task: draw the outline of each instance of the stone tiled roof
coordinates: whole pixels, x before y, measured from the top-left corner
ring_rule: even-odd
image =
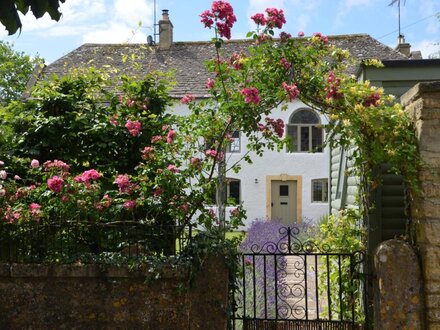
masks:
[[[176,83],[171,95],[178,98],[189,92],[198,97],[208,96],[205,85],[208,74],[204,66],[205,61],[215,56],[215,46],[210,42],[176,42],[167,50],[160,50],[155,47],[149,47],[144,44],[85,44],[76,49],[44,68],[42,72],[44,76],[53,74],[64,75],[69,68],[93,66],[97,68],[104,68],[108,67],[117,68],[120,73],[128,74],[135,72],[141,74],[156,70],[167,71],[174,70]],[[330,42],[340,48],[349,50],[353,58],[359,61],[368,58],[375,58],[383,60],[407,60],[407,57],[365,34],[355,34],[352,35],[329,36]],[[223,47],[227,53],[245,51],[250,44],[250,40],[233,40],[225,43]],[[136,68],[131,60],[133,54],[140,66]],[[349,74],[355,73],[357,65],[349,67]]]

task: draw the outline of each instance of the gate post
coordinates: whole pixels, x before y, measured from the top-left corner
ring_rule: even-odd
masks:
[[[440,323],[440,144],[439,140],[440,124],[440,81],[436,82],[419,83],[401,97],[402,104],[414,122],[420,155],[426,165],[419,173],[421,193],[415,197],[411,204],[411,213],[415,227],[417,243],[420,255],[423,275],[426,312],[426,329],[440,329]]]
[[[423,284],[422,277],[417,256],[410,245],[402,240],[394,239],[382,242],[378,247],[374,256],[374,267],[377,278],[374,282],[374,329],[380,330],[395,329],[424,329],[423,324],[423,303],[422,296]]]

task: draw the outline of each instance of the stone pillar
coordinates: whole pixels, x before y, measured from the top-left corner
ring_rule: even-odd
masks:
[[[374,267],[377,278],[375,282],[374,315],[374,330],[401,329],[424,329],[423,324],[424,320],[423,313],[423,282],[417,255],[409,244],[401,240],[395,239],[382,242],[378,247],[374,256]]]
[[[419,83],[401,97],[401,101],[414,122],[420,153],[425,165],[419,173],[419,178],[421,182],[421,193],[415,196],[411,204],[411,212],[415,227],[417,243],[420,255],[424,282],[424,289],[426,313],[426,329],[440,329],[440,82],[430,82],[428,83]]]

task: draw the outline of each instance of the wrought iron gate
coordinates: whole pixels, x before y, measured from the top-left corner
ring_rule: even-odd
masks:
[[[330,252],[326,248],[309,241],[302,242],[298,239],[299,229],[295,227],[282,227],[279,232],[280,236],[279,240],[275,242],[268,242],[261,246],[255,245],[240,255],[240,267],[233,300],[233,314],[231,320],[231,329],[360,329],[365,320],[364,308],[365,290],[365,285],[359,270],[364,260],[363,252],[347,253]]]

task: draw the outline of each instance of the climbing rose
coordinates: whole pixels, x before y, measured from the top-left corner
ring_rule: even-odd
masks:
[[[233,10],[232,6],[228,2],[220,0],[221,1],[213,1],[211,8],[211,11],[207,10],[201,13],[200,17],[202,22],[206,28],[211,28],[215,21],[215,26],[220,37],[231,38],[231,29],[236,20]]]
[[[97,171],[93,169],[85,171],[80,175],[76,176],[74,179],[74,181],[79,183],[83,183],[87,185],[90,185],[90,181],[99,179],[102,175]]]
[[[252,16],[251,15],[251,19],[255,22],[255,24],[263,26],[266,25],[266,19],[262,13],[258,13]]]
[[[291,85],[289,85],[283,81],[282,86],[287,93],[288,97],[289,97],[289,101],[292,101],[296,99],[299,93],[299,91],[296,85],[295,84]]]
[[[167,166],[167,169],[173,173],[177,173],[180,172],[180,169],[175,166],[176,165],[171,164]]]
[[[209,89],[213,89],[215,85],[215,80],[210,78],[208,78],[206,83],[206,87]]]
[[[162,140],[163,138],[162,136],[158,135],[154,136],[151,138],[151,143],[156,143]]]
[[[374,106],[376,107],[377,106],[380,104],[380,94],[378,93],[373,93],[367,97],[363,103],[363,104],[365,107]]]
[[[286,42],[293,37],[292,36],[290,33],[287,33],[283,31],[283,32],[280,33],[279,37],[281,40],[281,42]]]
[[[246,104],[247,103],[253,103],[256,105],[258,105],[260,101],[259,92],[255,87],[248,87],[250,88],[246,88],[242,89],[240,93],[244,96]]]
[[[5,170],[1,170],[0,173],[0,179],[1,179],[5,180],[7,177],[7,172]]]
[[[125,175],[120,175],[115,179],[114,183],[115,183],[118,185],[120,193],[121,192],[126,192],[130,186],[131,185],[128,174],[123,174]]]
[[[190,159],[192,160],[190,161],[192,166],[198,169],[200,169],[202,165],[202,162],[200,158],[194,157]]]
[[[41,205],[40,205],[37,203],[31,203],[29,206],[29,208],[31,215],[35,217],[39,217],[40,215],[40,213]]]
[[[194,101],[195,100],[195,96],[194,96],[190,94],[187,94],[179,101],[184,104],[189,104],[189,103]]]
[[[164,189],[159,187],[157,188],[153,191],[153,196],[156,197],[160,196],[162,193],[163,195]]]
[[[55,176],[50,179],[49,178],[47,183],[49,188],[49,189],[57,193],[57,192],[61,192],[64,181],[63,179],[57,176]]]
[[[312,40],[314,42],[322,42],[324,44],[328,44],[329,41],[327,36],[325,36],[318,32],[314,32],[316,33],[313,33]]]
[[[128,130],[131,135],[133,136],[137,136],[139,133],[141,129],[141,124],[139,121],[135,121],[127,120],[125,126]]]
[[[40,165],[38,160],[34,159],[31,161],[31,167],[34,168],[34,169],[39,167],[39,165]]]
[[[291,62],[290,64],[284,56],[280,61],[280,65],[283,66],[286,70],[290,68],[291,66]]]
[[[267,20],[266,18],[267,26],[270,28],[276,28],[281,29],[284,23],[286,23],[283,10],[279,10],[275,8],[268,8],[265,10],[267,14]]]
[[[2,197],[6,195],[6,193],[5,189],[1,188],[0,191],[0,197]]]
[[[223,152],[217,152],[216,150],[210,149],[208,150],[206,150],[205,153],[206,155],[217,160],[219,160],[223,159],[224,155]]]
[[[48,171],[52,169],[59,169],[65,172],[68,172],[70,167],[70,166],[63,162],[64,161],[57,160],[53,160],[55,161],[46,161],[43,165],[45,169],[45,171]]]
[[[155,151],[154,147],[147,146],[149,147],[145,147],[142,152],[142,159],[146,160],[150,160],[154,158],[154,151]]]
[[[123,205],[124,208],[128,210],[131,209],[133,209],[136,205],[136,200],[127,200]]]
[[[299,31],[298,33],[298,37],[303,37],[305,35],[303,31]]]
[[[176,134],[176,131],[172,130],[170,130],[167,135],[167,143],[170,144],[172,143],[174,138]]]

